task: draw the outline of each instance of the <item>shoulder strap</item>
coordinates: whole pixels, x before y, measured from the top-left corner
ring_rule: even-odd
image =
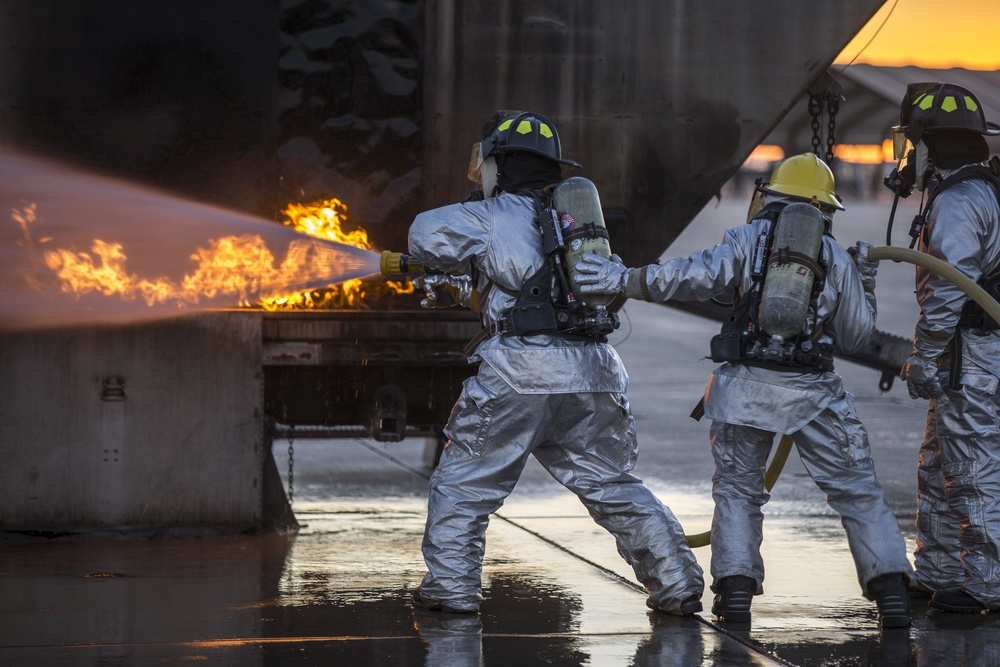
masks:
[[[1000,178],[995,174],[991,168],[978,165],[960,170],[939,182],[932,191],[925,209],[929,211],[931,204],[938,195],[955,185],[964,181],[977,179],[986,181],[992,188],[1000,206]]]

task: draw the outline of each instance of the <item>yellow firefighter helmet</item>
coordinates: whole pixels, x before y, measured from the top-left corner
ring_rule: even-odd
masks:
[[[813,153],[804,153],[784,159],[774,170],[769,182],[760,189],[765,192],[809,203],[817,202],[823,207],[831,207],[841,210],[845,209],[834,190],[835,182],[831,169]]]

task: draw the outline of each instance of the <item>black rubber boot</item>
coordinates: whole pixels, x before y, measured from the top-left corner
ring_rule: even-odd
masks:
[[[479,614],[478,606],[470,609],[463,609],[450,606],[449,604],[423,597],[420,591],[420,586],[417,586],[414,590],[412,595],[414,606],[420,609],[458,615],[467,614]]]
[[[750,609],[753,597],[757,589],[757,583],[752,578],[738,575],[721,578],[718,585],[711,611],[719,620],[734,623],[748,624],[752,621]]]
[[[669,610],[658,607],[651,598],[647,598],[646,604],[649,609],[660,612],[677,616],[691,616],[702,611],[703,606],[699,595],[692,595],[681,602],[679,609]]]
[[[935,608],[948,612],[955,613],[985,613],[991,610],[963,590],[944,590],[935,592],[931,599],[930,605]]]
[[[906,576],[896,573],[891,573],[878,576],[868,584],[869,593],[875,600],[878,610],[879,627],[883,629],[894,628],[907,628],[910,624],[909,594]]]

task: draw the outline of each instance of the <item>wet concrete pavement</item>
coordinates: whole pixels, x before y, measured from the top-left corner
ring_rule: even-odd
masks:
[[[618,557],[613,539],[592,521],[578,501],[533,463],[488,530],[482,614],[471,618],[414,611],[408,598],[425,570],[419,550],[425,514],[425,443],[411,438],[392,445],[359,439],[297,440],[294,445],[294,508],[302,530],[287,536],[12,541],[0,542],[0,665],[128,665],[198,663],[238,665],[322,664],[343,665],[806,665],[1000,665],[1000,616],[943,615],[914,600],[914,625],[908,630],[879,633],[873,604],[863,599],[840,522],[792,453],[765,509],[765,595],[755,598],[753,627],[729,627],[713,622],[707,589],[701,616],[683,619],[651,613],[629,567]],[[713,364],[703,358],[717,324],[655,305],[630,303],[615,342],[632,376],[629,395],[637,420],[641,451],[637,472],[671,508],[690,534],[708,530],[712,511],[708,425],[688,418]],[[838,366],[870,432],[878,473],[912,552],[916,455],[923,431],[926,403],[909,399],[902,383],[880,394],[877,372],[842,362]],[[911,267],[888,265],[879,271],[880,329],[909,337],[914,315]],[[707,210],[667,254],[685,253],[715,242],[725,226],[739,223],[746,208],[740,203]],[[836,236],[846,245],[861,237],[881,245],[887,206],[850,207]],[[274,445],[279,469],[287,473],[287,441]],[[707,573],[711,547],[695,550]]]

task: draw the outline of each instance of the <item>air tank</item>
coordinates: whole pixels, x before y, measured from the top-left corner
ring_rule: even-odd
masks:
[[[565,264],[573,294],[588,306],[596,308],[605,306],[613,300],[614,295],[582,295],[578,285],[573,279],[576,265],[583,253],[591,253],[610,259],[612,254],[599,196],[597,189],[593,182],[583,177],[572,177],[560,183],[553,192],[554,206],[559,215],[559,222],[566,248],[565,255]]]
[[[787,206],[782,210],[777,221],[760,303],[758,321],[762,329],[771,336],[779,336],[786,341],[802,331],[808,311],[815,276],[813,270],[801,261],[801,256],[806,256],[816,262],[819,256],[824,228],[824,222],[821,212],[814,206],[804,203],[795,203]]]

